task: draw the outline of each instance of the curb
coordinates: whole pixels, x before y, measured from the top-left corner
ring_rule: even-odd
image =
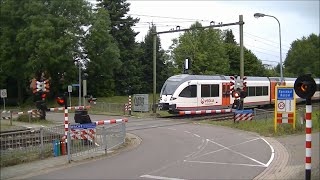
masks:
[[[54,157],[42,160],[35,161],[28,163],[20,164],[12,166],[1,168],[1,179],[32,179],[32,177],[53,171],[82,164],[87,163],[91,161],[96,161],[96,160],[109,158],[123,152],[132,150],[140,145],[142,139],[136,135],[130,133],[126,133],[126,139],[130,140],[126,145],[107,152],[111,152],[106,155],[102,152],[97,151],[95,154],[89,157],[84,157],[76,160],[71,163],[67,162],[66,156]]]
[[[289,160],[289,154],[287,150],[281,143],[274,139],[269,137],[265,137],[264,139],[271,144],[271,145],[274,149],[275,153],[274,152],[275,156],[272,162],[271,163],[264,171],[254,178],[254,180],[269,179],[287,179],[288,177],[288,172],[285,171],[286,167]]]

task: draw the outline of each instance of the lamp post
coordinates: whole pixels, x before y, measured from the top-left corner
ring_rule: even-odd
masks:
[[[281,84],[282,84],[284,80],[283,79],[283,70],[282,59],[282,55],[281,40],[281,29],[279,20],[274,16],[270,15],[268,15],[261,13],[255,13],[254,16],[256,18],[262,17],[266,16],[271,17],[277,20],[277,21],[279,25],[279,33],[280,49],[280,80]]]

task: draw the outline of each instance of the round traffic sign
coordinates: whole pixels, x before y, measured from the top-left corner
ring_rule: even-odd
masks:
[[[7,89],[1,89],[1,98],[6,98],[7,96]]]
[[[284,109],[285,107],[285,103],[283,102],[279,102],[278,105],[279,110],[280,109]]]

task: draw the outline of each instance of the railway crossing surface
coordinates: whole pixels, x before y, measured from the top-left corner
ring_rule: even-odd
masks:
[[[127,129],[129,133],[135,134],[137,139],[142,139],[140,145],[135,148],[128,151],[124,151],[117,155],[80,164],[66,165],[66,161],[62,161],[58,164],[58,159],[42,160],[42,167],[38,164],[38,171],[34,165],[35,172],[20,178],[39,179],[149,179],[259,179],[290,179],[290,173],[295,173],[298,169],[291,168],[287,168],[295,157],[290,155],[290,151],[294,146],[289,143],[290,150],[283,145],[288,141],[284,139],[282,143],[272,138],[264,138],[255,134],[223,127],[201,125],[180,120],[154,119],[137,119],[129,118]],[[106,119],[106,117],[92,116],[92,120]],[[23,171],[23,164],[14,168]],[[301,163],[303,172],[303,161],[304,159],[302,155]],[[0,171],[6,173],[6,168]],[[296,166],[299,161],[294,161]],[[51,164],[49,168],[45,168],[49,164]]]

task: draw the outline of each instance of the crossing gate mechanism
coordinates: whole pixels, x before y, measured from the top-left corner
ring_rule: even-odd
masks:
[[[235,110],[234,121],[236,122],[243,121],[247,121],[247,120],[251,121],[253,119],[254,115],[253,110],[237,110],[236,112]]]

